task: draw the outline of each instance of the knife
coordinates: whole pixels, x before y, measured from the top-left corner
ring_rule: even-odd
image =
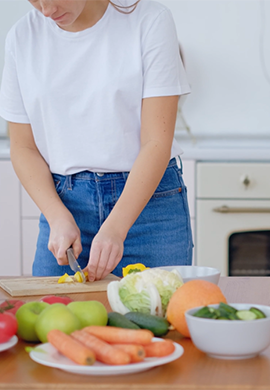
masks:
[[[86,281],[86,279],[84,274],[81,269],[81,268],[76,259],[74,255],[73,249],[71,246],[67,251],[67,255],[70,267],[75,273],[78,272],[80,273],[82,278],[84,284]]]

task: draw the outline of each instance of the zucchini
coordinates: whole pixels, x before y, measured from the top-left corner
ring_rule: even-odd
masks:
[[[154,336],[158,337],[166,335],[169,331],[170,323],[164,318],[159,317],[149,314],[137,312],[129,312],[125,314],[125,317],[136,324],[141,328],[143,329],[147,329],[153,332]]]
[[[117,327],[131,329],[140,329],[140,327],[133,322],[131,321],[123,315],[119,313],[115,312],[111,312],[109,313],[108,314],[108,320],[107,325]]]

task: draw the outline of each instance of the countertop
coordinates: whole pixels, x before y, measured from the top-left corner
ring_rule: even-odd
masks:
[[[176,134],[176,138],[181,148],[185,153],[181,156],[183,160],[214,161],[270,161],[270,137],[263,137],[258,138],[254,137],[195,137],[180,134]],[[8,138],[0,138],[0,159],[10,159],[10,154],[9,147],[10,143]]]
[[[270,161],[270,137],[228,137],[223,136],[209,137],[195,137],[176,134],[176,138],[181,148],[184,152],[182,156],[181,156],[183,160],[212,161],[241,161],[245,162],[256,161]]]
[[[142,372],[134,374],[107,376],[93,376],[72,374],[58,369],[44,366],[32,361],[25,350],[25,346],[30,344],[22,341],[10,349],[0,353],[0,389],[7,390],[57,390],[163,390],[263,390],[270,389],[270,346],[259,355],[253,358],[240,360],[225,360],[212,358],[197,349],[189,338],[184,338],[176,331],[171,331],[165,336],[180,344],[184,349],[184,354],[178,359],[170,363]],[[229,303],[245,303],[270,305],[270,278],[266,277],[221,277],[218,283]],[[111,311],[105,292],[99,293],[69,294],[74,300],[98,300],[104,304],[108,311]],[[0,300],[10,298],[7,293],[0,289]],[[40,299],[40,297],[25,297],[27,301]]]

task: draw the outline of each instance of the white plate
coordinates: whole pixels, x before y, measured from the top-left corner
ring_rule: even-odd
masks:
[[[173,361],[179,358],[183,354],[184,350],[182,346],[174,342],[175,347],[175,351],[171,354],[167,356],[159,358],[147,358],[142,362],[125,365],[107,365],[96,361],[93,366],[87,366],[79,365],[73,362],[59,353],[50,343],[43,344],[38,345],[38,350],[30,351],[30,356],[34,361],[43,365],[56,368],[73,373],[88,375],[115,375],[135,373],[145,371],[153,367],[165,364]],[[154,341],[158,342],[163,340],[154,337]],[[44,352],[38,352],[41,348]]]
[[[4,351],[12,347],[17,344],[18,340],[17,336],[14,335],[9,341],[4,343],[0,343],[0,352],[3,351]]]

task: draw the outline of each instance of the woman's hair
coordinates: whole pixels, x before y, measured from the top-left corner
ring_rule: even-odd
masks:
[[[121,6],[117,4],[116,5],[113,1],[109,0],[109,3],[118,11],[125,14],[129,14],[133,12],[136,8],[140,0],[138,0],[129,6]]]

